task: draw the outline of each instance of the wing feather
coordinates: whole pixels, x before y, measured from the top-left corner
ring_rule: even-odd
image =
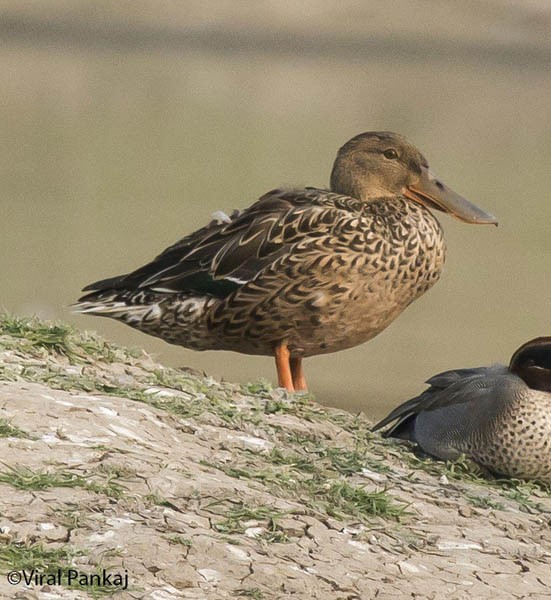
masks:
[[[493,367],[486,367],[451,370],[436,375],[427,381],[430,387],[419,395],[398,406],[372,428],[373,431],[379,430],[390,424],[396,422],[383,436],[387,437],[404,437],[409,440],[412,422],[417,415],[424,413],[471,402],[484,395],[484,390],[495,387],[496,378],[507,373],[506,367],[497,365]]]
[[[289,250],[291,246],[306,238],[314,238],[332,231],[339,223],[352,217],[357,218],[361,205],[354,199],[315,188],[308,188],[301,190],[273,190],[262,197],[249,208],[241,212],[237,211],[228,217],[214,219],[211,223],[170,246],[151,262],[131,273],[103,280],[87,286],[84,290],[97,292],[109,289],[148,289],[162,291],[166,293],[178,293],[190,291],[224,297],[252,279],[267,266]]]

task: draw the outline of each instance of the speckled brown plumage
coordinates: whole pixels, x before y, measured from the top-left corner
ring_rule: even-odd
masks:
[[[427,453],[442,459],[456,459],[462,452],[484,467],[496,473],[512,477],[551,481],[551,337],[534,339],[524,345],[514,354],[509,367],[500,365],[484,368],[466,369],[442,373],[429,380],[430,388],[419,396],[398,407],[374,427],[374,431],[397,421],[385,434],[386,437],[397,437],[416,442]]]
[[[150,263],[132,273],[101,281],[84,288],[92,292],[81,298],[75,308],[81,312],[112,317],[166,341],[199,350],[222,349],[251,354],[276,355],[280,383],[289,389],[305,387],[301,363],[303,357],[332,352],[368,341],[389,325],[405,308],[438,280],[444,260],[444,244],[441,228],[426,206],[446,210],[469,222],[496,222],[493,218],[455,194],[432,175],[422,154],[399,135],[383,132],[358,135],[340,149],[331,175],[331,190],[312,188],[270,191],[246,210],[235,212],[230,216],[218,212],[211,223],[174,244]]]

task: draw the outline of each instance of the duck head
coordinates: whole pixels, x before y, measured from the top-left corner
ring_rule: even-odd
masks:
[[[429,169],[428,163],[421,153],[401,135],[389,132],[367,132],[354,137],[340,148],[333,167],[330,183],[332,191],[367,201],[378,198],[404,196],[409,200],[429,208],[446,212],[465,222],[480,224],[489,223],[498,225],[496,218],[473,204],[453,191],[438,179]]]
[[[532,340],[521,346],[513,355],[509,366],[509,370],[521,378],[529,387],[533,389],[547,392],[551,392],[551,337],[540,337]]]

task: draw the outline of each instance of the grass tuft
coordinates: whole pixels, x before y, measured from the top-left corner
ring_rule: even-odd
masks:
[[[43,321],[35,317],[17,317],[4,313],[0,313],[0,347],[14,348],[13,339],[17,340],[17,349],[36,354],[37,351],[64,356],[72,363],[85,361],[89,359],[100,360],[111,362],[118,360],[128,360],[140,356],[141,352],[134,349],[121,348],[107,342],[98,335],[87,332],[79,333],[67,324]]]
[[[262,592],[259,588],[242,588],[234,590],[233,595],[237,597],[251,598],[254,600],[263,600],[264,596]]]
[[[72,328],[67,325],[45,323],[36,318],[22,318],[3,314],[0,319],[0,335],[8,335],[12,337],[26,340],[28,344],[34,347],[44,349],[49,352],[53,352],[64,355],[70,358],[75,355],[75,349],[71,340]]]
[[[6,544],[0,544],[0,567],[18,571],[28,571],[34,568],[39,572],[51,571],[69,566],[75,557],[84,555],[83,551],[64,546],[53,548],[47,548],[42,544],[26,544],[13,542]]]
[[[312,496],[317,503],[321,500],[328,514],[337,517],[354,516],[363,519],[374,517],[382,517],[398,520],[406,514],[406,505],[397,504],[388,493],[386,489],[373,491],[367,491],[364,487],[352,485],[346,481],[342,480],[329,483],[314,481],[312,488]]]
[[[48,548],[39,542],[34,544],[15,542],[0,545],[0,568],[4,571],[23,571],[29,574],[33,571],[38,574],[56,574],[59,570],[63,575],[61,579],[62,584],[66,584],[68,570],[73,568],[74,559],[86,555],[86,551],[65,545],[54,548]],[[66,588],[80,590],[93,598],[99,598],[106,595],[113,596],[113,586],[105,586],[93,582],[88,585],[84,585],[74,581],[69,585],[65,585]],[[101,570],[98,566],[97,572],[101,581]]]
[[[170,542],[181,545],[188,548],[191,548],[193,544],[192,540],[179,535],[173,535],[168,538]]]
[[[9,437],[18,438],[31,439],[31,437],[25,432],[17,427],[12,425],[7,419],[0,418],[0,437]]]
[[[239,598],[251,598],[254,600],[264,600],[264,595],[259,588],[241,588],[237,590],[234,590],[233,595]]]
[[[271,507],[267,506],[254,507],[248,506],[243,502],[232,505],[226,513],[224,513],[224,518],[214,524],[214,529],[218,532],[226,536],[245,533],[246,529],[253,526],[258,526],[264,529],[263,533],[256,538],[271,543],[285,543],[289,541],[289,538],[279,525],[278,521],[289,513],[279,511]],[[210,504],[211,507],[219,503]]]
[[[478,508],[486,509],[503,510],[505,509],[504,505],[487,495],[482,495],[466,494],[465,497],[469,503]]]
[[[4,483],[21,490],[41,490],[60,487],[77,488],[81,488],[115,498],[120,498],[124,492],[124,488],[119,484],[108,477],[106,483],[94,481],[81,475],[65,471],[49,472],[41,470],[35,471],[27,467],[18,466],[14,467],[8,467],[8,471],[0,473],[0,483]]]
[[[269,468],[259,469],[229,466],[222,464],[208,464],[221,470],[229,476],[244,479],[256,480],[270,487],[273,494],[290,493],[300,498],[303,503],[317,512],[321,511],[342,520],[352,517],[367,521],[374,516],[399,520],[406,515],[406,505],[395,502],[386,489],[369,491],[363,486],[354,484],[326,469],[321,465],[312,472],[309,467],[305,474],[303,465],[285,461],[283,468]],[[302,466],[303,472],[294,466]]]

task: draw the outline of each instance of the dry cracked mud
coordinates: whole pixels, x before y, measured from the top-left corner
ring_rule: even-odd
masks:
[[[367,417],[320,406],[307,396],[291,396],[262,382],[240,386],[161,366],[142,353],[117,348],[89,333],[74,333],[66,327],[3,316],[0,325],[0,597],[25,599],[126,598],[159,600],[232,598],[333,600],[409,598],[427,599],[544,598],[551,597],[551,498],[548,489],[539,484],[487,478],[465,461],[447,465],[415,456],[411,449],[371,434]],[[12,572],[35,579],[29,583],[15,581]],[[69,582],[70,572],[84,579]]]

